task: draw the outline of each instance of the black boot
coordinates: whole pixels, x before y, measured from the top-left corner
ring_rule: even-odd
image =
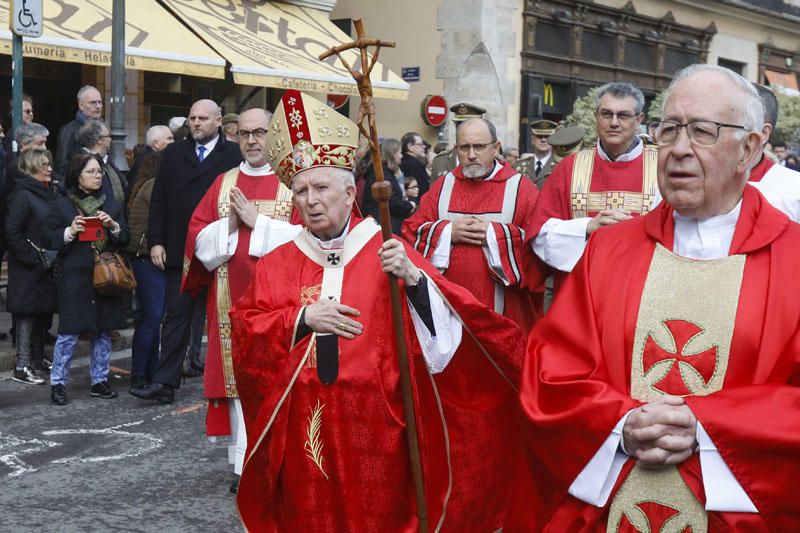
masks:
[[[137,387],[132,387],[129,391],[130,394],[135,397],[146,400],[156,400],[161,403],[170,404],[174,402],[174,391],[173,387],[167,385],[156,383],[152,383]]]
[[[51,402],[55,405],[63,406],[67,404],[67,400],[66,391],[65,385],[60,384],[56,384],[51,387]]]

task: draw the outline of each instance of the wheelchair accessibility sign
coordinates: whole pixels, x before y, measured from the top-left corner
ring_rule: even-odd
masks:
[[[43,0],[11,0],[10,18],[9,23],[11,30],[14,34],[26,37],[39,37],[42,35],[43,23],[43,12],[42,8]]]

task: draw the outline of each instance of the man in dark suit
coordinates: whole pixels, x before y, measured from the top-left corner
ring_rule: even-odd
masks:
[[[183,263],[184,246],[190,220],[194,210],[217,176],[238,165],[243,159],[238,145],[225,139],[221,127],[221,112],[219,106],[211,100],[199,100],[192,105],[189,116],[190,137],[170,144],[165,150],[151,196],[148,236],[152,263],[166,272],[166,312],[161,334],[161,355],[151,383],[131,388],[129,393],[139,398],[167,403],[174,401],[174,389],[179,386],[183,360],[189,337],[194,306],[205,306],[205,298],[202,294],[195,298],[180,292]]]

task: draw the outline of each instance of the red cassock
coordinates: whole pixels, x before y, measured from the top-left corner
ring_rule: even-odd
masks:
[[[461,166],[434,182],[429,191],[423,198],[418,211],[404,222],[402,237],[427,259],[431,259],[445,228],[453,221],[466,215],[475,215],[489,220],[499,248],[502,278],[492,267],[483,247],[464,244],[451,244],[449,266],[443,273],[447,279],[469,289],[477,299],[497,312],[513,320],[527,333],[542,309],[542,275],[530,247],[524,243],[529,232],[538,191],[531,181],[518,173],[505,161],[498,172],[489,180],[472,180],[464,177]]]
[[[249,252],[252,230],[244,224],[239,224],[237,248],[234,254],[224,265],[210,273],[195,255],[195,245],[198,234],[205,228],[230,212],[229,192],[232,186],[237,186],[261,214],[297,224],[300,216],[293,210],[290,193],[274,174],[253,176],[233,168],[230,174],[226,173],[219,176],[195,209],[189,227],[185,248],[182,290],[195,294],[203,285],[208,287],[207,307],[208,347],[205,364],[204,387],[206,398],[218,400],[209,408],[207,427],[209,435],[228,435],[230,431],[226,398],[237,396],[230,352],[230,332],[226,331],[220,336],[221,326],[225,331],[225,313],[242,295],[252,279],[258,257],[251,256]]]
[[[253,531],[416,531],[416,507],[405,435],[397,358],[394,347],[387,278],[379,263],[380,234],[372,232],[362,239],[360,251],[353,253],[351,237],[376,224],[369,218],[358,224],[354,219],[343,251],[331,250],[334,264],[344,257],[340,303],[359,309],[364,332],[351,341],[338,337],[339,369],[335,383],[324,386],[317,375],[315,333],[292,343],[302,307],[317,300],[331,270],[310,259],[298,243],[304,235],[264,256],[257,265],[254,282],[232,312],[235,368],[248,434],[247,456],[236,501],[245,527]],[[502,525],[514,472],[521,460],[515,411],[515,385],[522,356],[521,333],[513,322],[490,312],[465,290],[443,279],[421,256],[408,249],[411,260],[423,270],[464,321],[464,336],[460,347],[442,374],[430,375],[425,364],[404,297],[403,304],[430,530],[440,526],[442,531],[495,531]]]
[[[639,469],[628,459],[605,507],[595,507],[568,495],[568,489],[626,412],[665,393],[683,396],[759,513],[707,511],[707,531],[800,531],[800,494],[794,484],[800,475],[800,388],[800,274],[800,227],[767,203],[753,187],[747,186],[728,258],[711,261],[695,261],[672,255],[674,232],[673,209],[663,201],[651,214],[596,232],[547,316],[531,331],[520,390],[521,404],[527,424],[524,430],[530,469],[519,484],[533,490],[535,497],[515,497],[505,531],[638,531],[630,523],[645,516],[654,532],[677,511],[640,494],[626,494],[627,503],[638,509],[620,508],[616,520],[610,518],[626,485]],[[676,492],[685,484],[702,513],[706,500],[700,464],[697,453],[678,467]],[[652,324],[662,324],[674,340],[673,346],[658,340],[659,327]],[[700,531],[695,527],[682,525],[674,531]],[[707,335],[718,335],[722,340],[709,343]],[[649,283],[672,278],[675,284]],[[707,279],[687,291],[696,278]],[[718,276],[719,268],[732,274]]]

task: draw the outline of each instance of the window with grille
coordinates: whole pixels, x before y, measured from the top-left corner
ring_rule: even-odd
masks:
[[[583,31],[582,48],[581,54],[584,59],[595,62],[607,64],[614,64],[614,54],[616,39],[614,36],[595,32]]]
[[[554,24],[545,22],[537,22],[534,28],[535,35],[534,44],[536,51],[558,56],[569,57],[570,53],[570,37],[571,31],[569,27]]]
[[[671,48],[667,48],[665,54],[665,73],[671,75],[675,74],[679,70],[689,65],[696,63],[698,59],[696,53]]]
[[[651,72],[655,71],[654,50],[653,45],[630,40],[627,40],[625,44],[625,66],[631,68]]]

